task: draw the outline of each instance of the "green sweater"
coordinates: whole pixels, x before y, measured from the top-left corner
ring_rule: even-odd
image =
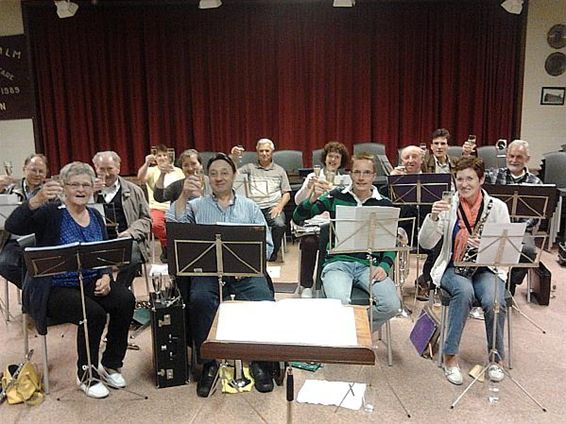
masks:
[[[341,188],[335,188],[335,189],[319,198],[312,204],[307,199],[298,205],[294,211],[292,220],[300,226],[306,220],[318,215],[326,211],[330,213],[331,219],[335,219],[336,215],[336,208],[338,205],[347,206],[359,206],[358,200],[354,197],[352,193]],[[324,265],[332,262],[341,261],[359,262],[369,267],[369,263],[366,253],[352,253],[350,254],[326,255]],[[377,252],[372,254],[374,266],[379,266],[389,273],[390,269],[394,263],[395,257],[395,252],[388,252]],[[380,195],[375,187],[371,197],[365,200],[361,206],[394,206],[389,199]]]

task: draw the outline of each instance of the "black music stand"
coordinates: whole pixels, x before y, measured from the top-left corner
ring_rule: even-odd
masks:
[[[484,184],[484,188],[491,196],[496,197],[503,201],[507,205],[511,219],[550,219],[556,207],[558,200],[558,193],[555,185],[551,184],[526,184],[498,185]],[[528,259],[526,263],[520,263],[513,266],[516,268],[534,268],[539,266],[541,252],[539,251],[535,261],[523,255],[522,258]],[[521,315],[544,334],[547,332],[523,312],[518,306],[513,297],[513,309],[517,310]],[[532,238],[536,240],[537,238],[542,239],[541,248],[543,250],[547,236],[549,240],[548,249],[551,246],[550,235],[546,234],[542,236],[533,233]],[[530,302],[531,291],[529,286],[527,290],[527,302]]]
[[[192,277],[216,276],[218,280],[219,294],[219,301],[223,302],[223,277],[265,277],[266,247],[266,227],[262,225],[230,224],[224,224],[220,223],[215,225],[179,223],[167,222],[167,231],[169,243],[168,249],[170,253],[169,266],[170,271],[174,276]],[[231,385],[237,389],[244,387],[250,383],[243,375],[241,360],[236,360],[235,375]],[[217,385],[217,379],[213,385]],[[210,395],[215,391],[211,390]]]
[[[452,178],[451,174],[426,174],[391,175],[387,176],[390,198],[394,204],[402,206],[405,205],[412,205],[416,206],[417,212],[417,229],[412,231],[417,234],[420,230],[421,224],[421,205],[431,205],[435,202],[442,199],[443,192],[451,190],[452,182]],[[417,277],[419,276],[420,260],[420,246],[418,242],[416,243],[417,263]],[[416,306],[417,294],[416,289],[413,305]]]
[[[46,277],[71,272],[78,272],[83,317],[82,322],[84,332],[87,355],[87,365],[83,367],[84,372],[81,381],[81,385],[87,377],[90,381],[102,382],[98,379],[93,378],[93,366],[90,351],[89,339],[85,301],[84,284],[82,271],[86,269],[100,269],[127,264],[131,259],[132,238],[118,238],[120,239],[92,242],[77,242],[59,246],[39,247],[29,247],[24,250],[24,257],[28,272],[33,277]]]
[[[499,223],[488,224],[484,227],[477,254],[476,261],[462,262],[454,261],[454,267],[479,267],[502,268],[515,266],[518,262],[521,254],[522,244],[512,232],[516,229],[524,234],[526,223],[514,223],[503,226]],[[509,371],[502,366],[496,359],[502,359],[497,349],[496,340],[498,317],[500,313],[500,306],[498,296],[498,288],[497,279],[499,278],[496,272],[494,272],[494,309],[492,339],[487,363],[464,390],[451,405],[452,410],[469,390],[490,367],[494,365],[501,367],[505,375],[528,397],[545,412],[548,410],[539,402],[517,381],[513,378]]]
[[[369,264],[368,292],[369,298],[369,326],[373,334],[373,309],[374,305],[372,273],[373,261],[372,253],[390,251],[410,251],[410,241],[407,246],[399,246],[398,232],[399,222],[408,219],[414,221],[414,218],[399,218],[399,209],[394,207],[364,206],[353,207],[349,206],[338,206],[336,212],[336,219],[332,219],[330,225],[329,246],[330,248],[328,254],[366,253]],[[391,385],[387,383],[408,417],[411,415]],[[389,365],[391,365],[391,347],[389,339],[388,346],[388,355]],[[403,308],[402,295],[400,301]]]

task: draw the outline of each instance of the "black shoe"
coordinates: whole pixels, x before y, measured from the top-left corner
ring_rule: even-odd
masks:
[[[254,382],[255,387],[258,392],[265,393],[273,391],[274,386],[273,383],[271,362],[251,362],[250,366],[251,374],[254,379],[255,383]]]
[[[162,263],[167,263],[168,258],[167,255],[167,249],[166,247],[162,247],[162,252],[160,256],[160,259]]]
[[[277,260],[277,254],[275,253],[273,254],[272,254],[270,258],[269,257],[268,262],[276,262]]]
[[[428,282],[424,279],[423,275],[422,275],[417,278],[417,297],[416,295],[417,300],[422,301],[428,301],[429,299],[429,295],[430,287]]]
[[[219,367],[218,363],[215,361],[211,361],[204,364],[201,376],[197,384],[197,396],[202,397],[208,397],[217,376]]]

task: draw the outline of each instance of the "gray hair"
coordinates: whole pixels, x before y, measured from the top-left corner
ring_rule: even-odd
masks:
[[[197,158],[198,162],[202,165],[202,161],[199,152],[195,149],[190,149],[184,150],[179,156],[177,160],[179,165],[182,165],[182,163],[185,159],[186,158],[195,155]]]
[[[273,142],[273,141],[267,138],[262,138],[258,140],[256,145],[256,149],[261,145],[269,145],[271,149],[271,150],[275,150],[275,146]]]
[[[93,158],[92,157],[92,162],[95,163],[99,160],[100,160],[105,156],[110,156],[114,162],[114,163],[119,164],[120,164],[121,160],[120,156],[114,151],[100,151],[102,152],[97,152]]]
[[[529,144],[526,140],[516,139],[511,142],[507,147],[508,151],[511,147],[514,147],[523,148],[528,156],[530,156],[530,153]]]
[[[405,147],[401,150],[400,157],[403,158],[404,154],[405,154],[410,151],[414,151],[416,153],[422,153],[422,149],[418,146],[414,145],[410,145]]]
[[[60,177],[63,184],[66,184],[73,176],[80,175],[85,175],[89,176],[93,185],[96,175],[93,169],[89,164],[83,162],[75,161],[64,166],[60,171]]]

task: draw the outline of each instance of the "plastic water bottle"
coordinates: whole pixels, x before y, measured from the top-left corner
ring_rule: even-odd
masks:
[[[488,380],[488,400],[491,405],[493,405],[497,404],[500,398],[500,389],[498,385],[498,383],[494,382],[489,379]]]

